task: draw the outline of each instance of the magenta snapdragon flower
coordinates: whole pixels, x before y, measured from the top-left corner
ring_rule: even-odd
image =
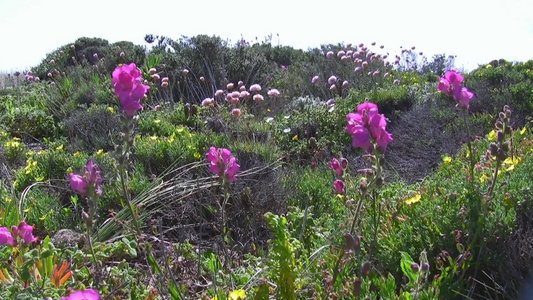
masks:
[[[337,158],[333,158],[329,163],[330,167],[338,174],[336,175],[342,176],[343,172],[343,168],[342,168],[341,164]]]
[[[25,245],[37,241],[33,234],[33,226],[28,225],[25,221],[21,221],[18,226],[12,226],[11,231],[6,227],[0,227],[0,245],[9,245],[13,247],[17,245],[17,238],[19,238],[23,245]]]
[[[8,228],[4,227],[0,227],[0,246],[2,245],[6,245],[15,246],[15,239],[12,235]]]
[[[100,298],[98,291],[91,289],[87,289],[85,290],[79,290],[72,293],[68,296],[66,297],[61,297],[61,300],[99,300]]]
[[[345,193],[346,187],[345,183],[341,180],[337,180],[339,179],[335,180],[333,186],[337,193],[341,195],[344,195]]]
[[[141,72],[137,69],[135,63],[125,64],[118,67],[112,72],[112,78],[111,83],[114,89],[115,96],[118,96],[121,107],[125,113],[127,119],[132,119],[136,111],[142,109],[142,106],[139,101],[144,97],[149,87],[148,85],[144,85]]]
[[[102,180],[100,174],[99,169],[97,165],[93,163],[93,161],[90,157],[87,161],[85,168],[85,175],[83,176],[77,174],[71,173],[69,174],[70,178],[70,185],[72,190],[81,194],[87,196],[89,192],[89,188],[94,189],[94,191],[98,196],[102,195],[101,182]]]
[[[235,174],[239,171],[239,166],[235,161],[235,157],[231,157],[231,152],[225,148],[220,148],[210,147],[209,151],[206,153],[206,157],[209,164],[209,170],[220,177],[226,179],[228,183],[236,180]]]
[[[353,136],[352,146],[361,148],[370,153],[374,148],[383,153],[386,149],[387,144],[393,140],[391,134],[386,131],[386,120],[384,116],[378,112],[377,104],[366,102],[357,106],[357,113],[349,113],[346,117],[347,121],[346,132]]]
[[[445,74],[444,78],[439,78],[439,83],[437,86],[437,90],[441,92],[445,93],[450,96],[453,96],[457,103],[457,107],[464,109],[468,109],[469,102],[475,95],[466,88],[460,85],[463,81],[463,76],[459,73],[455,71],[447,70]]]

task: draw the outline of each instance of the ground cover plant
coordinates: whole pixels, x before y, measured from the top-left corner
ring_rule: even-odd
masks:
[[[8,75],[9,88],[0,90],[0,299],[510,299],[530,296],[531,244],[533,142],[531,138],[533,63],[495,60],[468,73],[453,68],[453,56],[436,55],[430,61],[414,48],[389,49],[376,43],[327,45],[306,51],[271,45],[270,40],[250,42],[242,40],[232,46],[219,37],[199,36],[174,40],[162,36],[146,35],[150,50],[125,42],[111,44],[99,38],[82,38],[47,55],[40,65],[21,73]]]

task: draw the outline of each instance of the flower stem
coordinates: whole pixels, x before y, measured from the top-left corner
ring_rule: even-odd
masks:
[[[469,168],[470,180],[473,180],[474,175],[473,172],[475,163],[474,160],[474,154],[472,148],[470,136],[470,132],[469,125],[467,119],[468,111],[465,109],[463,109],[463,118],[467,135],[467,144],[469,152],[470,164]]]

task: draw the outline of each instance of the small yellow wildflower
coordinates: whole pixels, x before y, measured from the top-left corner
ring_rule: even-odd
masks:
[[[496,132],[495,130],[491,130],[493,131],[489,132],[488,136],[488,140],[491,141],[496,141]]]
[[[293,142],[294,141],[298,140],[298,135],[296,135],[292,137]]]
[[[176,130],[177,133],[182,133],[184,130],[184,128],[182,127],[178,127]]]
[[[452,159],[451,157],[447,156],[443,156],[443,158],[442,158],[444,163],[447,164],[451,163]]]
[[[153,121],[153,123],[158,124],[162,121],[159,119],[157,119]]]
[[[507,172],[513,170],[514,170],[515,166],[519,163],[521,159],[515,156],[516,157],[511,158],[511,157],[506,158],[502,163],[502,165],[503,169]]]
[[[66,171],[67,174],[73,173],[73,171],[71,167],[69,167]]]
[[[56,150],[60,151],[63,150],[64,145],[62,144],[60,145],[57,147],[56,146]]]
[[[492,64],[491,66],[490,64],[485,67],[487,69],[488,69],[492,68]]]
[[[245,297],[245,290],[239,289],[240,290],[235,290],[229,293],[228,298],[230,300],[243,300]]]
[[[102,155],[104,151],[103,149],[99,149],[96,153],[96,155]]]
[[[521,134],[519,135],[523,135],[527,132],[527,128],[525,127],[523,127],[519,133]]]
[[[150,139],[152,140],[156,140],[159,138],[156,136],[150,136]]]
[[[201,154],[197,152],[196,152],[193,154],[194,158],[198,159],[201,158]]]
[[[485,174],[484,174],[479,178],[481,179],[479,179],[481,183],[484,183],[488,178],[489,177]]]
[[[106,108],[107,111],[113,114],[114,112],[114,108],[109,106]]]
[[[74,155],[72,156],[76,157],[82,154],[80,152],[76,152],[72,154]]]
[[[405,203],[408,205],[410,205],[421,201],[421,195],[419,194],[415,194],[415,195],[405,200]]]

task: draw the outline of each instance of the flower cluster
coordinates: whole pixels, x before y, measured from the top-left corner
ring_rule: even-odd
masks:
[[[352,146],[359,147],[370,153],[376,148],[376,149],[382,153],[386,150],[387,144],[393,140],[391,134],[386,131],[386,120],[383,114],[379,114],[377,104],[366,102],[357,106],[357,113],[349,113],[346,117],[347,121],[346,132],[353,136]]]
[[[128,65],[125,64],[118,67],[112,72],[112,78],[111,83],[114,89],[114,94],[119,97],[120,104],[125,113],[127,119],[132,119],[136,111],[142,109],[142,106],[139,101],[144,97],[149,87],[149,86],[143,84],[141,72],[137,69],[135,64],[132,63]]]
[[[214,147],[210,147],[209,151],[206,154],[207,160],[209,164],[210,171],[229,182],[232,182],[236,180],[235,174],[239,171],[239,165],[235,161],[235,157],[231,157],[231,153],[228,149],[222,148],[218,149]]]
[[[9,245],[13,247],[17,245],[17,238],[25,245],[37,240],[33,235],[32,230],[34,228],[23,221],[17,226],[12,226],[11,231],[6,227],[0,227],[0,245]]]
[[[93,190],[97,195],[102,195],[102,190],[100,185],[102,180],[100,175],[98,166],[89,158],[86,164],[85,169],[85,175],[83,176],[77,174],[71,173],[69,174],[70,178],[70,185],[72,190],[86,196],[91,195]]]
[[[449,95],[454,97],[457,102],[457,107],[464,109],[468,109],[469,101],[473,98],[474,94],[467,89],[467,88],[460,85],[463,81],[463,77],[459,72],[448,70],[450,71],[446,71],[444,78],[439,78],[439,83],[436,89]]]
[[[61,300],[99,300],[100,298],[98,291],[91,289],[88,289],[84,290],[79,290],[72,293],[67,297],[61,297]]]
[[[345,158],[341,158],[341,160],[337,159],[338,158],[333,158],[329,163],[330,167],[334,170],[337,175],[342,177],[344,173],[344,169],[347,168],[348,162]],[[334,182],[333,186],[337,193],[341,195],[344,195],[346,190],[346,185],[343,180],[337,179]]]

